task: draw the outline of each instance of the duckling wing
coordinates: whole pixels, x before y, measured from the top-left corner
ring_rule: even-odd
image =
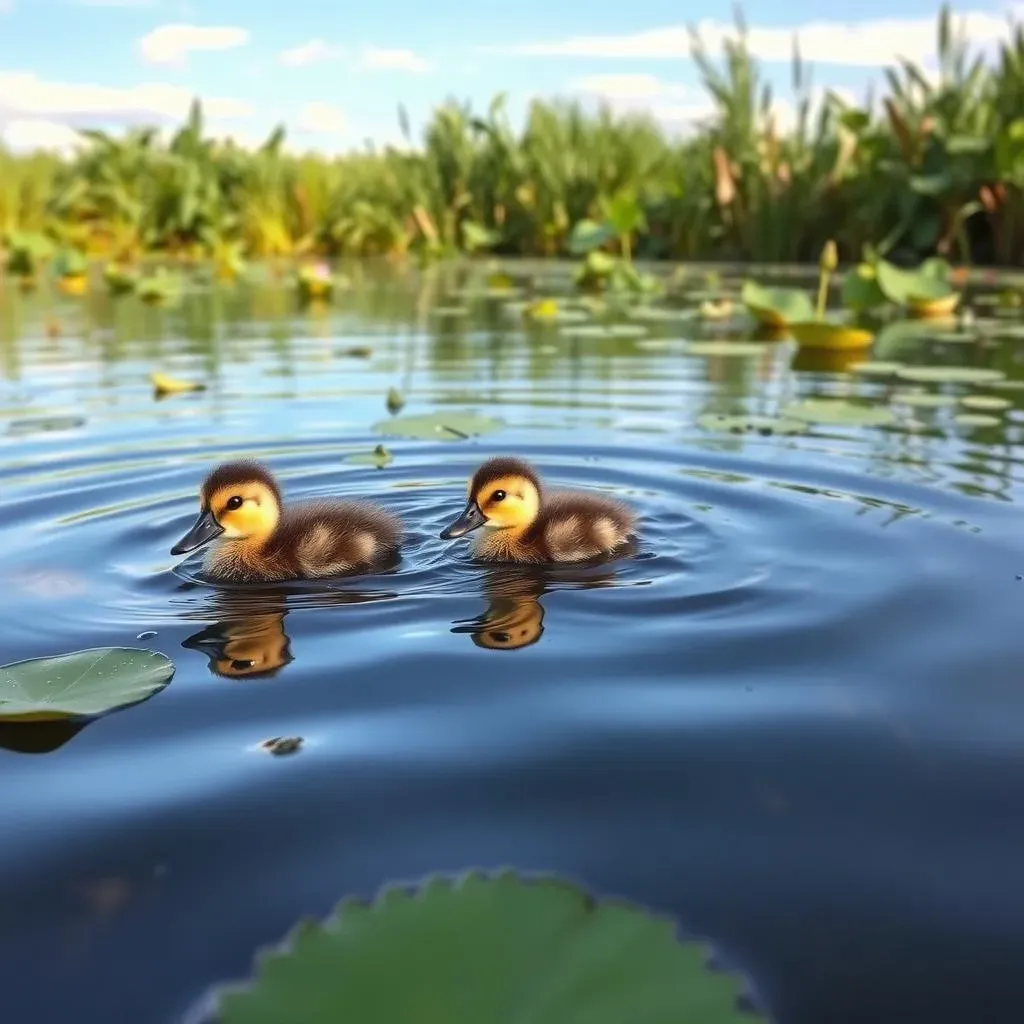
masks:
[[[610,553],[628,541],[636,516],[627,506],[601,495],[575,491],[554,492],[545,498],[542,522],[543,536],[552,561],[560,562],[579,561]]]
[[[401,525],[398,519],[385,509],[368,503],[341,501],[316,501],[297,505],[287,510],[275,535],[276,546],[281,557],[293,561],[303,577],[310,578],[335,576],[378,565],[395,554],[401,540]]]

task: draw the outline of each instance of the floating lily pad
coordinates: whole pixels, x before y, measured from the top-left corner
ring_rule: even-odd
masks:
[[[384,435],[423,440],[466,438],[494,433],[504,426],[503,420],[466,411],[451,410],[426,414],[395,417],[375,424],[372,429]]]
[[[1001,380],[1006,375],[1001,371],[987,368],[955,366],[905,366],[896,375],[902,379],[919,383],[984,384]]]
[[[987,383],[986,386],[994,390],[1009,392],[1017,392],[1024,391],[1024,380],[1002,380]]]
[[[644,338],[648,333],[648,329],[638,324],[614,324],[609,326],[608,330],[611,337],[622,339],[631,339]]]
[[[432,315],[441,318],[458,318],[466,316],[469,312],[468,308],[461,306],[450,305],[448,306],[436,306],[431,311]]]
[[[687,322],[697,319],[699,311],[692,309],[681,309],[660,307],[640,306],[627,311],[627,315],[633,319],[646,322],[657,323],[662,322],[666,323]]]
[[[1002,324],[996,323],[990,333],[990,337],[1001,340],[1018,341],[1024,341],[1024,324]]]
[[[166,656],[148,650],[129,648],[96,648],[53,657],[33,659],[0,666],[0,719],[43,720],[82,716],[96,716],[146,699],[165,687],[174,674],[174,665]]]
[[[953,420],[956,425],[963,427],[983,428],[998,427],[1004,422],[998,417],[981,413],[963,413],[955,416]]]
[[[7,433],[11,436],[22,436],[34,433],[63,431],[77,429],[85,425],[86,421],[84,417],[70,416],[31,417],[13,420],[8,424]]]
[[[765,344],[754,342],[737,341],[721,339],[696,341],[687,343],[684,349],[685,354],[696,356],[716,356],[755,357],[764,353],[768,349]]]
[[[752,281],[746,281],[742,288],[740,300],[750,313],[759,323],[776,327],[782,327],[794,322],[808,321],[814,318],[814,306],[809,295],[800,289],[780,287],[764,287]]]
[[[956,397],[949,394],[925,391],[898,391],[891,396],[892,403],[924,408],[935,408],[956,405]]]
[[[789,332],[801,347],[832,349],[856,349],[868,347],[874,341],[874,335],[869,331],[851,326],[827,321],[810,320],[801,322],[792,322],[788,324]]]
[[[904,364],[892,361],[868,361],[860,363],[856,363],[849,368],[849,372],[860,375],[884,377],[893,376],[901,369]]]
[[[365,452],[353,453],[346,457],[345,461],[351,464],[362,465],[372,465],[378,468],[383,468],[394,461],[394,456],[382,444],[376,446],[371,452]]]
[[[789,435],[806,433],[808,427],[806,422],[792,418],[755,415],[704,414],[697,419],[697,425],[706,430],[729,433],[757,433],[763,435]]]
[[[908,307],[912,315],[925,317],[949,315],[958,304],[960,296],[953,288],[948,278],[948,266],[942,260],[930,260],[914,270],[905,270],[883,260],[878,260],[875,267],[878,284],[887,298],[894,303]]]
[[[352,899],[341,902],[327,922],[303,921],[279,947],[261,953],[252,979],[243,986],[224,986],[215,991],[213,1011],[218,1024],[265,1024],[269,1022],[399,1024],[415,1021],[451,1024],[623,1024],[676,1024],[687,1021],[743,1024],[755,1019],[739,1010],[742,988],[738,979],[707,967],[708,951],[699,944],[679,942],[672,922],[620,901],[598,901],[560,879],[524,880],[509,872],[489,876],[475,872],[460,879],[430,878],[415,891],[390,886],[371,905]]]
[[[607,325],[599,324],[582,324],[574,325],[566,325],[560,332],[563,338],[569,338],[605,339],[612,336]]]
[[[949,331],[937,330],[926,335],[929,340],[937,343],[948,344],[971,344],[977,341],[978,335],[975,333],[964,331]]]
[[[973,411],[980,411],[993,412],[1006,410],[1012,406],[1012,402],[1005,398],[994,395],[977,394],[964,396],[959,400],[962,406]]]
[[[782,411],[783,416],[818,424],[832,424],[846,426],[887,426],[898,422],[895,415],[888,407],[856,404],[842,399],[822,398],[809,398],[802,401],[789,404]]]

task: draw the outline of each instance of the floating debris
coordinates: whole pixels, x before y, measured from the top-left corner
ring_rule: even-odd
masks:
[[[304,741],[302,737],[295,736],[293,737],[277,737],[264,740],[260,746],[273,756],[285,756],[298,752],[302,746]]]

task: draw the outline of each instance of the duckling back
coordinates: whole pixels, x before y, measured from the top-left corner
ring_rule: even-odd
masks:
[[[533,530],[537,532],[535,543],[542,548],[550,562],[571,562],[587,560],[611,554],[629,542],[635,523],[635,513],[622,503],[601,495],[577,491],[564,491],[547,493]]]

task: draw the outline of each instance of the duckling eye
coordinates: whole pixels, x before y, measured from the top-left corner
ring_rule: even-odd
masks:
[[[506,495],[505,490],[498,490],[494,491],[491,497],[492,501],[499,502],[505,499]]]
[[[237,495],[230,498],[226,504],[225,508],[230,511],[232,510],[236,510],[242,506],[243,502],[243,498]]]

